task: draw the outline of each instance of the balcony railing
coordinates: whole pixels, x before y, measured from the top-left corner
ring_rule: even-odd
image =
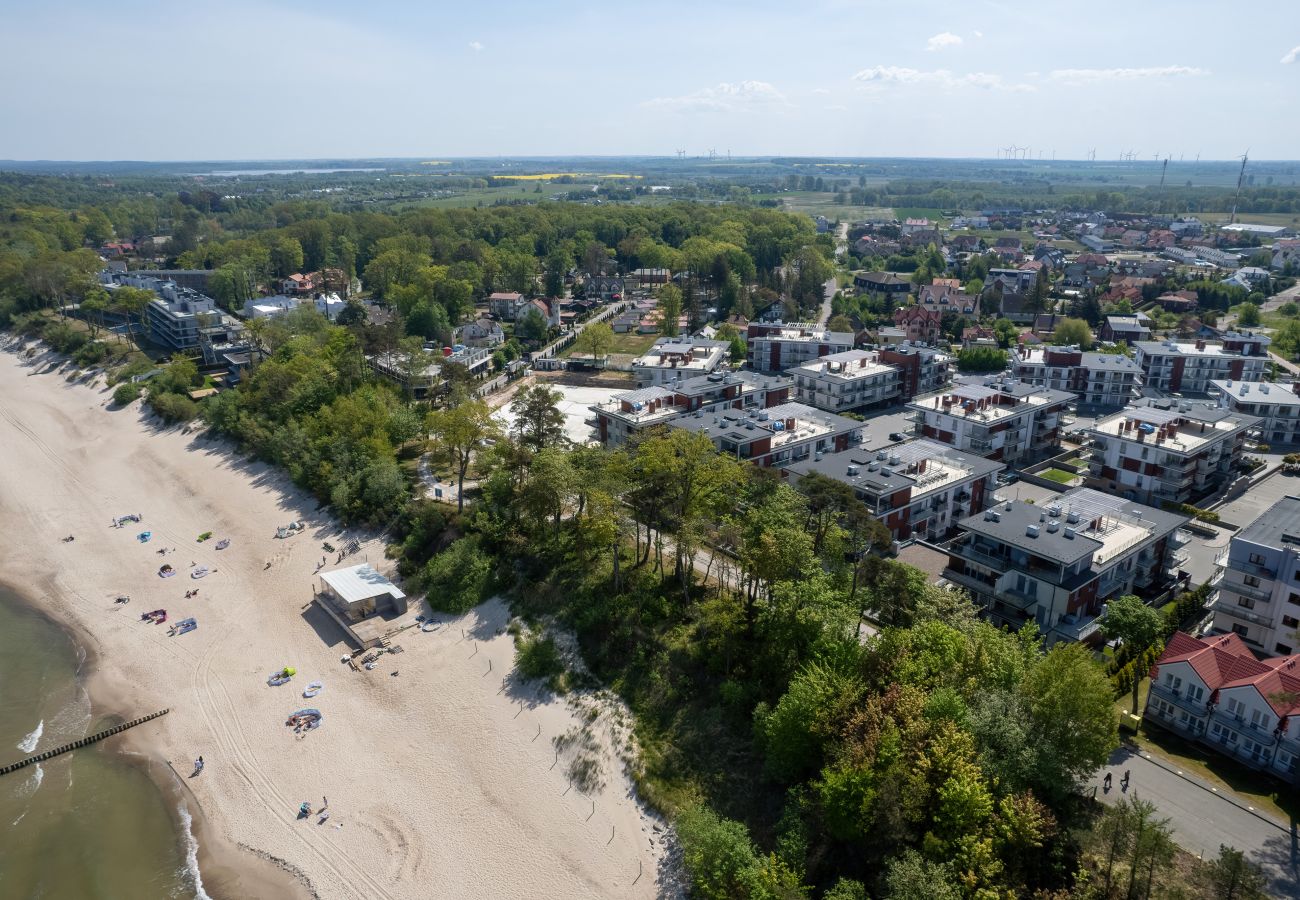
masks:
[[[1266,627],[1270,627],[1274,624],[1272,617],[1263,615],[1220,596],[1208,605],[1211,611]]]
[[[1228,568],[1250,575],[1272,579],[1276,577],[1276,573],[1272,568],[1236,559],[1230,557],[1227,561]]]

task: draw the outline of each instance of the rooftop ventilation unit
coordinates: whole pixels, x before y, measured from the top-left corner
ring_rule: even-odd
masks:
[[[991,511],[991,520],[994,522],[1000,522],[1000,514],[995,510]]]
[[[1052,520],[1048,522],[1047,529],[1049,533],[1056,533],[1060,528],[1060,522],[1056,520]]]
[[[1066,539],[1073,540],[1076,534],[1076,529],[1070,527],[1066,527],[1064,531],[1064,536]]]
[[[888,459],[888,454],[882,450],[877,452],[876,459],[882,461]]]
[[[880,462],[873,461],[868,464],[868,471],[874,472],[880,470]]]
[[[901,462],[901,457],[897,454],[891,454],[889,457],[889,463],[892,465],[899,465]]]
[[[1031,524],[1026,527],[1026,536],[1033,538],[1038,538],[1040,531],[1040,526],[1036,524]]]
[[[814,456],[815,461],[821,461],[825,454],[821,451],[817,451]]]
[[[1013,506],[1013,502],[1008,499],[1004,505],[1004,509],[1008,512],[1012,510]]]
[[[1059,503],[1053,503],[1047,506],[1047,512],[1054,517],[1059,517],[1061,513],[1061,507]]]
[[[859,474],[859,467],[856,465],[848,465],[846,472],[848,476],[855,476]]]
[[[1071,524],[1077,524],[1080,520],[1079,514],[1071,509],[1067,516],[1067,522]]]

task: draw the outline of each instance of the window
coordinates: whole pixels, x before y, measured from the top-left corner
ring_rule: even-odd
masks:
[[[1201,686],[1189,684],[1187,691],[1187,697],[1191,700],[1199,702],[1204,698],[1204,690]]]
[[[1271,719],[1268,713],[1257,709],[1252,711],[1251,716],[1251,724],[1258,729],[1266,730],[1270,727]]]
[[[1266,746],[1250,739],[1246,739],[1243,743],[1243,748],[1250,756],[1254,761],[1267,761],[1270,756],[1270,752]]]
[[[1261,584],[1259,577],[1252,575],[1245,575],[1243,578],[1243,582],[1247,585],[1253,587],[1257,587]]]
[[[1287,627],[1293,628],[1300,627],[1300,620],[1293,616],[1283,615],[1282,620],[1282,624]]]
[[[1300,594],[1295,593],[1291,593],[1288,598],[1288,602],[1295,605],[1300,606]]]
[[[1278,753],[1277,760],[1279,767],[1288,772],[1294,774],[1297,768],[1297,756],[1281,749]]]
[[[1176,693],[1180,690],[1182,682],[1181,683],[1181,678],[1175,677],[1172,673],[1167,673],[1165,677],[1166,686],[1172,691]]]
[[[1211,732],[1216,739],[1223,743],[1236,743],[1238,736],[1234,731],[1221,723],[1216,722],[1212,727]]]
[[[1279,642],[1275,646],[1275,651],[1278,655],[1287,656],[1292,654],[1292,648],[1288,645],[1283,644]]]
[[[1242,637],[1247,639],[1249,633],[1247,627],[1239,623],[1234,623],[1232,626],[1232,631]]]
[[[1249,562],[1256,565],[1264,565],[1266,560],[1265,555],[1258,553],[1251,553],[1248,558]]]
[[[1243,596],[1238,596],[1238,606],[1248,609],[1253,609],[1255,605],[1255,601],[1251,598]]]
[[[1229,714],[1240,718],[1245,709],[1244,705],[1234,697],[1231,697],[1227,700],[1226,709]]]

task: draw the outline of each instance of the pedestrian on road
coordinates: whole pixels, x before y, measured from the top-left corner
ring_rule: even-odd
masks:
[[[1103,783],[1104,791],[1108,793],[1112,786],[1113,774],[1108,771],[1105,776]]]

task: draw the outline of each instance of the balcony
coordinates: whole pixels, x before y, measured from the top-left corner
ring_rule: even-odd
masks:
[[[970,589],[973,593],[992,596],[994,592],[993,583],[987,582],[978,576],[950,568],[945,568],[941,576],[951,583]]]
[[[1171,533],[1169,540],[1171,546],[1176,547],[1182,547],[1186,545],[1193,539],[1193,535],[1185,529],[1180,528]]]
[[[990,452],[993,448],[993,444],[991,440],[976,438],[972,438],[969,442],[971,450],[978,453],[983,453]]]
[[[1229,557],[1226,564],[1228,568],[1249,575],[1271,579],[1276,577],[1275,571],[1271,568]]]
[[[1086,639],[1098,631],[1100,624],[1101,615],[1081,616],[1065,615],[1056,625],[1053,630],[1067,640],[1081,641]]]
[[[1166,557],[1169,564],[1176,564],[1180,566],[1186,564],[1189,559],[1189,552],[1184,549],[1176,549],[1169,552]]]
[[[1272,617],[1261,614],[1253,610],[1243,607],[1220,596],[1208,605],[1208,609],[1216,614],[1222,614],[1230,618],[1234,618],[1268,628],[1271,628],[1274,624]]]

